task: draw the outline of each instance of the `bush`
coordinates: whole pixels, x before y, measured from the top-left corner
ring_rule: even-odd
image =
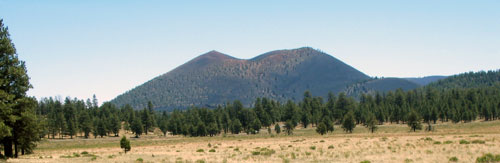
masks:
[[[216,150],[214,149],[210,149],[209,152],[216,152]]]
[[[138,158],[137,160],[136,158],[136,162],[143,162],[143,159],[142,158]]]
[[[255,151],[250,152],[253,154],[251,155],[258,155],[269,156],[275,153],[275,150],[266,148],[260,148],[260,150],[258,149]]]
[[[371,163],[371,161],[367,160],[363,160],[365,161],[361,161],[360,163]]]
[[[440,141],[436,141],[432,144],[441,144],[441,142]]]
[[[443,144],[452,144],[453,142],[449,140],[445,141],[444,140]]]
[[[463,139],[458,142],[461,144],[470,144],[470,142],[466,140]]]
[[[452,157],[448,160],[451,162],[458,162],[458,158],[456,157]]]
[[[85,155],[90,154],[86,151],[81,152],[82,155]]]
[[[334,149],[334,147],[335,146],[332,145],[328,146],[328,149]]]
[[[423,140],[428,141],[432,141],[433,139],[429,137],[427,137]]]
[[[315,146],[311,146],[310,148],[311,150],[315,150],[317,148]]]
[[[474,140],[473,139],[472,144],[485,144],[485,141],[483,140]]]
[[[500,154],[498,154],[494,156],[493,154],[489,153],[487,153],[482,156],[477,158],[476,161],[478,163],[485,163],[500,162]]]
[[[195,152],[204,152],[204,150],[203,149],[199,149]]]

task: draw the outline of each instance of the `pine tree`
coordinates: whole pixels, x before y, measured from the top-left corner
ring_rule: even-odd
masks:
[[[134,118],[134,119],[131,125],[132,132],[134,132],[136,136],[137,139],[140,135],[142,135],[143,131],[143,126],[141,122],[142,121],[138,119],[140,118]]]
[[[120,141],[120,147],[124,149],[125,154],[129,151],[131,150],[130,141],[125,138],[127,137],[123,136]]]
[[[378,127],[377,126],[378,123],[376,117],[373,113],[369,112],[371,113],[368,113],[365,123],[365,127],[366,127],[373,133],[374,133],[376,129],[377,130]]]
[[[327,131],[327,129],[326,125],[322,122],[320,122],[316,129],[316,132],[320,134],[320,135],[324,135]]]
[[[279,124],[277,122],[274,128],[275,132],[278,134],[282,133],[281,132],[281,128]]]
[[[119,118],[118,119],[117,115],[111,115],[110,120],[111,131],[112,131],[116,138],[117,137],[119,136],[119,131],[121,128],[121,122]]]
[[[408,125],[411,129],[412,130],[415,132],[417,131],[415,130],[420,130],[422,129],[421,118],[416,111],[413,110],[409,113],[408,118]]]
[[[288,120],[285,124],[285,130],[288,135],[294,134],[293,133],[293,131],[295,127],[292,121],[290,120]]]
[[[231,133],[235,134],[239,134],[241,132],[242,126],[242,125],[238,119],[236,119],[232,121],[231,129]]]
[[[344,117],[342,123],[342,127],[346,133],[347,132],[352,133],[353,130],[356,126],[354,114],[352,111],[349,111]]]
[[[39,135],[37,127],[38,127],[36,113],[35,115],[36,100],[27,96],[26,93],[32,87],[29,81],[24,61],[20,61],[10,37],[7,26],[4,28],[3,19],[0,19],[0,100],[0,123],[4,132],[2,132],[0,140],[6,157],[18,157],[18,152],[17,147],[14,151],[11,147],[21,145],[21,151],[27,150],[31,151],[34,147],[26,144],[31,144],[39,140]],[[31,129],[36,129],[30,133]]]
[[[164,135],[165,136],[166,136],[168,129],[168,121],[165,119],[164,119],[160,121],[160,123],[159,127],[162,132]]]
[[[87,110],[80,112],[79,121],[80,127],[81,129],[84,133],[84,137],[87,138],[89,137],[89,134],[92,130],[92,120],[89,115]]]

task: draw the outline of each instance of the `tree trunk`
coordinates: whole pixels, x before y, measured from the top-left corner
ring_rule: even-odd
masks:
[[[15,141],[14,143],[14,153],[15,151],[14,157],[17,158],[18,158],[18,145]]]
[[[12,144],[12,140],[11,142],[10,138],[5,138],[3,142],[3,145],[5,157],[10,158],[8,157],[13,157]]]

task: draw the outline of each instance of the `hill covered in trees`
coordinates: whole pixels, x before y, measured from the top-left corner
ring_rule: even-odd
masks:
[[[362,94],[370,94],[372,95],[378,92],[383,93],[385,93],[389,91],[393,91],[399,89],[406,90],[410,90],[421,87],[420,86],[420,85],[416,83],[409,81],[405,79],[397,78],[374,78],[376,79],[367,80],[357,83],[351,85],[344,89],[343,93],[344,92],[349,96],[355,97],[359,99]]]
[[[433,83],[431,83],[426,87],[431,87],[437,89],[443,89],[466,88],[475,88],[488,87],[498,85],[500,84],[500,70],[489,70],[491,71],[469,72],[451,76]]]
[[[188,62],[165,74],[159,76],[115,98],[111,102],[119,106],[128,104],[137,109],[146,107],[146,103],[150,101],[160,110],[182,109],[192,106],[215,108],[217,105],[236,100],[240,100],[244,106],[251,106],[256,98],[264,97],[284,103],[288,100],[299,101],[304,91],[309,90],[318,96],[327,97],[328,92],[336,93],[346,92],[350,95],[358,96],[363,93],[394,90],[401,88],[406,91],[420,86],[405,79],[388,78],[384,79],[374,79],[339,60],[327,54],[309,47],[295,49],[272,51],[247,60],[243,59],[238,59],[216,51],[210,51]]]
[[[420,77],[408,78],[403,78],[417,84],[422,85],[420,86],[424,86],[437,81],[443,79],[447,78],[447,76],[428,76],[424,77]]]
[[[297,49],[272,51],[248,60],[239,59],[214,51],[206,53],[165,74],[159,76],[115,98],[111,102],[119,106],[129,104],[135,108],[143,108],[147,102],[151,101],[159,109],[186,108],[190,106],[211,107],[238,99],[246,106],[250,106],[257,97],[265,97],[283,102],[289,99],[296,101],[300,99],[304,91],[309,90],[317,95],[326,96],[330,91],[336,93],[340,92],[348,85],[364,80],[370,79],[370,77],[337,59],[320,51],[306,47]]]

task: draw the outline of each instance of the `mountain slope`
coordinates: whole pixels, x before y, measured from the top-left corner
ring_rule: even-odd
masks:
[[[472,72],[464,73],[456,75],[451,76],[433,83],[428,84],[426,87],[429,87],[438,89],[442,89],[465,88],[472,88],[487,87],[491,86],[500,85],[500,70],[493,70],[495,71],[490,71],[484,72],[486,71]]]
[[[282,101],[290,99],[300,100],[304,91],[309,89],[314,95],[325,96],[330,91],[337,93],[341,91],[348,85],[370,79],[368,76],[337,59],[329,55],[305,46],[305,48],[272,51],[248,60],[239,59],[214,51],[206,53],[188,62],[165,74],[159,76],[117,97],[111,101],[119,106],[130,103],[135,109],[143,108],[150,100],[159,109],[185,108],[191,106],[200,106],[213,107],[234,100],[241,100],[243,104],[248,106],[258,97],[267,97]]]
[[[418,84],[422,86],[424,86],[430,83],[435,82],[442,79],[447,78],[447,76],[425,76],[427,77],[415,78],[403,78],[405,79]]]
[[[344,90],[344,91],[347,95],[356,97],[360,97],[360,95],[364,93],[371,94],[377,92],[385,92],[392,91],[398,89],[409,90],[417,88],[421,86],[418,84],[405,79],[399,78],[381,78],[379,79],[374,79],[361,82],[351,85]]]

